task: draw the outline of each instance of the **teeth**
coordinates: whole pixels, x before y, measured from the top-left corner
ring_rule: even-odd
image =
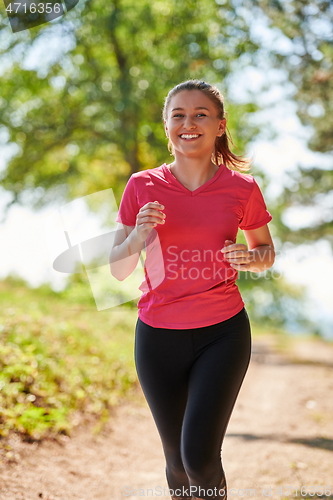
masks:
[[[183,134],[179,137],[189,139],[199,137],[199,135],[197,134]]]

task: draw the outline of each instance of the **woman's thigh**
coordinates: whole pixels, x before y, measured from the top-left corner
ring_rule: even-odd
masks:
[[[189,470],[197,470],[209,465],[213,461],[220,457],[220,451],[229,420],[240,389],[248,368],[251,354],[251,332],[249,320],[245,308],[242,311],[230,319],[206,329],[201,337],[197,332],[195,339],[196,359],[192,366],[189,377],[187,403],[184,417],[182,435],[182,454],[185,467]]]
[[[193,359],[193,355],[190,336],[184,331],[155,328],[149,326],[138,319],[136,328],[135,343],[135,362],[140,383],[150,408],[162,440],[165,451],[180,447],[181,428],[187,401],[188,385],[188,378]]]

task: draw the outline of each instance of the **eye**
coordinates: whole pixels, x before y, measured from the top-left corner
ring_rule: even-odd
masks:
[[[181,117],[185,115],[179,113],[174,115],[173,114],[172,118]],[[204,113],[197,113],[196,117],[197,116],[208,116]]]

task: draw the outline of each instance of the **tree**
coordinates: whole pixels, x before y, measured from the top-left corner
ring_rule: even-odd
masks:
[[[167,145],[161,118],[163,100],[168,90],[181,81],[190,78],[201,78],[213,83],[222,82],[241,53],[256,51],[256,45],[250,41],[246,19],[237,12],[231,1],[219,6],[214,0],[185,1],[165,0],[157,2],[125,0],[115,0],[106,4],[100,0],[89,0],[82,5],[81,12],[76,8],[58,22],[35,29],[31,40],[23,39],[24,53],[44,43],[56,32],[63,41],[72,39],[72,48],[60,56],[47,70],[45,63],[39,71],[24,69],[18,61],[2,76],[2,122],[9,136],[9,141],[18,145],[18,152],[9,162],[1,177],[2,186],[13,195],[12,203],[21,202],[36,206],[47,204],[56,197],[68,200],[113,186],[118,202],[125,183],[131,173],[160,164],[168,158]],[[245,114],[256,110],[252,104],[232,106],[227,104],[229,115],[229,128],[237,145],[242,149],[256,131],[246,120]]]
[[[330,159],[331,169],[326,169],[319,165],[313,165],[311,169],[300,166],[296,172],[290,174],[294,185],[286,188],[277,203],[276,218],[279,222],[279,231],[281,236],[295,243],[322,238],[328,240],[333,248],[333,142],[333,2],[322,0],[259,0],[254,2],[257,8],[261,8],[269,18],[271,27],[278,28],[290,42],[290,48],[282,53],[278,45],[271,53],[271,59],[276,66],[284,68],[295,86],[294,100],[297,104],[299,118],[303,124],[312,128],[312,135],[308,144],[312,151],[324,153]],[[317,220],[310,224],[306,224],[298,230],[291,230],[282,220],[283,212],[289,207],[303,207],[313,207],[318,213]]]

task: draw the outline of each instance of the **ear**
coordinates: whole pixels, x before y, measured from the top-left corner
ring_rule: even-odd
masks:
[[[225,133],[226,127],[226,119],[222,119],[220,122],[218,131],[217,136],[220,137]]]
[[[168,132],[168,128],[166,124],[166,122],[164,119],[164,126],[165,132],[167,137],[169,137]]]

